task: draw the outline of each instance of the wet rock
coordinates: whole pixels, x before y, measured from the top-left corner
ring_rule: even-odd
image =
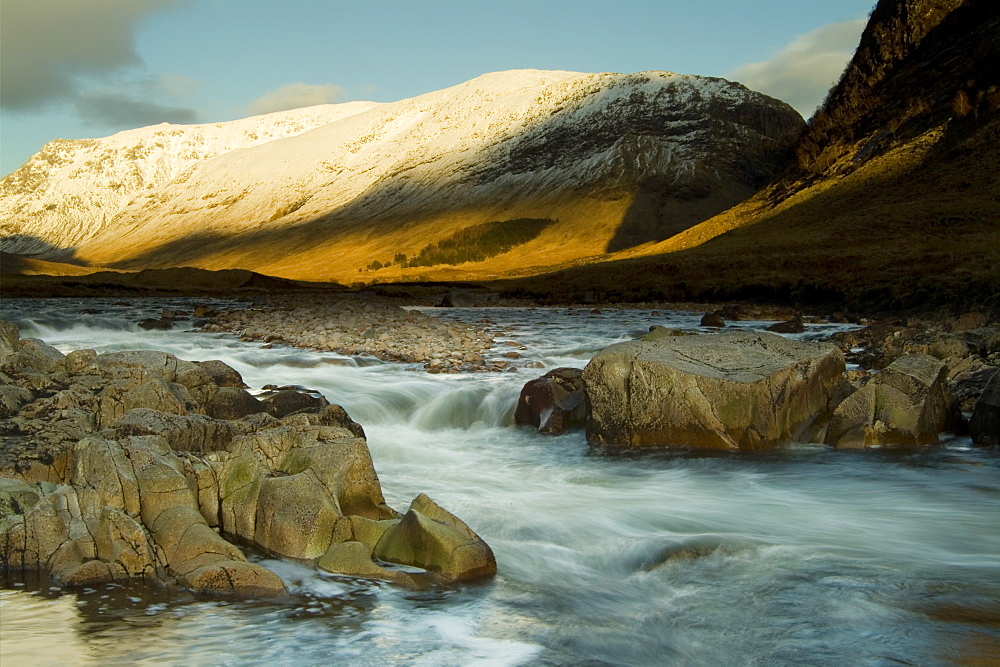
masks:
[[[0,366],[9,357],[17,353],[19,349],[19,342],[20,338],[18,326],[14,323],[0,320]]]
[[[239,419],[221,418],[263,406],[241,388],[242,378],[225,364],[194,364],[161,352],[139,351],[97,355],[92,351],[72,352],[66,359],[50,353],[44,343],[15,339],[16,330],[6,326],[8,349],[0,390],[0,573],[18,573],[33,570],[49,575],[55,584],[74,586],[142,578],[178,583],[198,592],[273,596],[285,590],[280,578],[259,565],[248,563],[229,537],[282,556],[306,560],[325,559],[327,568],[354,576],[371,576],[417,587],[483,574],[473,555],[483,548],[463,530],[463,524],[432,504],[414,506],[435,524],[415,532],[420,545],[442,543],[435,535],[449,535],[454,547],[449,555],[437,554],[429,565],[447,574],[404,572],[383,567],[370,559],[375,547],[401,517],[386,505],[362,429],[340,406],[329,405],[323,397],[290,389],[276,392],[279,419],[263,411]],[[201,414],[203,402],[216,417]],[[418,545],[408,545],[420,555],[427,551]],[[424,566],[422,559],[404,565]]]
[[[767,327],[766,330],[771,332],[788,334],[801,333],[805,331],[803,320],[800,318],[795,318],[791,320],[774,324]]]
[[[323,397],[314,393],[295,389],[283,389],[271,394],[263,395],[260,400],[268,413],[278,418],[284,417],[293,413],[305,410],[317,410],[328,405],[328,401]]]
[[[910,355],[898,359],[885,369],[874,375],[866,385],[846,398],[835,410],[826,433],[825,442],[838,448],[893,447],[911,447],[924,446],[938,442],[940,432],[959,428],[961,418],[947,384],[947,367],[943,362],[928,355]]]
[[[173,329],[174,325],[172,321],[154,318],[146,318],[138,323],[139,327],[145,330],[169,330]]]
[[[987,385],[975,406],[969,424],[970,433],[975,444],[983,446],[1000,446],[1000,374],[995,374]]]
[[[571,368],[558,368],[550,371],[541,377],[527,382],[521,390],[514,416],[516,425],[536,427],[542,433],[558,435],[575,426],[582,426],[586,423],[587,413],[587,403],[581,369]]]
[[[723,328],[727,325],[718,311],[714,312],[706,312],[701,319],[699,325],[705,327]]]
[[[332,543],[335,524],[343,516],[327,491],[312,470],[307,469],[294,475],[268,477],[262,481],[257,503],[254,543],[270,552],[301,560],[318,558],[326,553]]]
[[[130,410],[109,426],[105,431],[116,438],[135,436],[155,435],[163,437],[173,450],[196,452],[208,452],[224,450],[240,431],[239,426],[231,421],[215,419],[200,414],[175,414],[144,408]]]
[[[223,362],[218,360],[209,360],[195,363],[211,377],[212,381],[219,387],[227,387],[248,388],[240,373]]]
[[[220,387],[213,395],[205,405],[205,411],[207,415],[215,419],[223,419],[228,420],[239,419],[249,415],[267,411],[267,406],[243,389],[235,387]]]
[[[649,332],[641,337],[640,340],[648,342],[654,341],[666,337],[675,337],[687,335],[685,332],[679,329],[665,327],[657,325],[649,326]]]
[[[28,390],[19,386],[5,385],[0,385],[0,418],[6,418],[16,415],[24,405],[31,403],[34,399],[33,394]]]
[[[490,547],[463,522],[442,508],[424,494],[420,494],[411,504],[407,512],[399,523],[387,530],[375,547],[374,555],[384,561],[415,566],[440,575],[448,581],[468,580],[496,574],[496,560]]]
[[[593,358],[582,373],[591,410],[586,427],[589,442],[623,446],[686,446],[722,449],[763,449],[796,439],[809,439],[822,416],[829,413],[847,391],[842,376],[845,367],[842,353],[834,345],[793,341],[767,332],[731,332],[699,336],[660,339],[653,342],[626,342],[610,346]]]
[[[949,387],[960,409],[964,412],[971,412],[991,379],[1000,372],[1000,367],[989,365],[979,357],[969,356],[949,368]]]

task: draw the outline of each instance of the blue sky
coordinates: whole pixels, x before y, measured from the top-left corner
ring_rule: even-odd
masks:
[[[853,51],[874,0],[619,0],[612,2],[545,0],[372,0],[364,1],[296,0],[2,0],[0,16],[0,174],[12,172],[50,139],[106,136],[120,130],[162,122],[216,122],[294,106],[356,100],[393,101],[454,85],[490,71],[525,68],[574,70],[584,72],[662,70],[731,78],[789,102],[807,117],[837,77]]]

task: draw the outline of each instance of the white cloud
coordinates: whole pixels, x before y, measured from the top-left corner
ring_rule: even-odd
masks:
[[[836,83],[857,47],[861,33],[867,21],[863,19],[830,24],[798,37],[769,61],[745,64],[732,71],[727,78],[741,82],[750,88],[785,101],[806,117],[810,117],[824,99],[830,87]]]
[[[89,77],[99,77],[142,64],[134,46],[134,32],[148,15],[182,4],[184,0],[3,0],[3,19],[0,23],[0,39],[3,49],[3,57],[0,61],[0,103],[6,110],[27,111],[42,108],[54,102],[72,100],[77,96],[79,79]]]
[[[334,103],[342,100],[346,94],[345,89],[333,84],[319,84],[291,83],[270,91],[250,103],[249,110],[252,114],[257,115],[309,106]]]

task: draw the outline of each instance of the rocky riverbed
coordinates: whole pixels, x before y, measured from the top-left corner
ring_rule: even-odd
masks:
[[[250,562],[233,542],[250,544],[266,553],[316,564],[321,569],[342,575],[384,579],[419,588],[490,575],[497,571],[493,552],[468,526],[421,493],[403,514],[386,505],[361,427],[340,407],[318,396],[289,387],[257,396],[248,393],[239,373],[219,360],[195,363],[152,349],[99,354],[86,348],[65,354],[37,339],[21,339],[16,325],[0,320],[0,569],[9,576],[40,571],[59,585],[80,586],[132,579],[175,582],[195,591],[260,596],[284,594],[286,585],[269,569]],[[409,566],[421,571],[393,570],[387,563]]]
[[[860,663],[875,655],[919,665],[967,654],[996,608],[982,605],[996,598],[997,453],[954,434],[896,451],[846,453],[816,440],[780,442],[766,453],[647,449],[618,453],[587,441],[581,370],[603,349],[644,336],[711,340],[713,331],[757,331],[799,319],[794,311],[756,318],[727,308],[722,327],[701,323],[703,312],[590,305],[572,308],[443,308],[424,311],[443,320],[489,321],[495,352],[524,348],[519,373],[423,374],[416,363],[349,363],[337,354],[192,329],[193,322],[175,323],[173,330],[139,330],[134,323],[168,308],[193,314],[196,301],[136,300],[128,307],[106,301],[0,303],[4,319],[17,320],[22,336],[45,339],[67,359],[91,367],[86,349],[96,349],[96,371],[2,371],[20,408],[4,421],[4,442],[22,445],[15,458],[26,463],[36,448],[52,454],[51,465],[70,482],[17,482],[18,508],[37,507],[35,527],[66,526],[69,536],[53,565],[77,564],[76,551],[90,556],[86,534],[94,536],[94,558],[57,572],[82,576],[136,562],[124,545],[171,545],[148,560],[170,564],[152,579],[211,593],[208,576],[185,579],[184,551],[209,535],[191,508],[226,545],[223,526],[236,526],[247,562],[279,576],[288,593],[251,601],[217,600],[180,589],[123,582],[51,589],[51,578],[11,569],[3,590],[5,646],[26,646],[32,629],[84,642],[79,652],[113,663],[131,658],[179,664],[270,659],[464,663],[497,658],[563,664],[648,661],[650,656],[676,656],[679,662]],[[963,364],[993,366],[986,347],[971,346],[968,356],[944,355],[945,343],[924,350],[927,334],[950,340],[976,335],[948,320],[879,320],[869,329],[804,315],[788,339],[828,346],[832,333],[845,359],[848,390],[873,384],[872,395],[895,391],[891,359],[871,365],[885,338],[910,341],[903,359],[925,354],[951,371]],[[500,575],[487,583],[414,593],[411,577],[449,581],[446,573],[386,563],[393,551],[374,529],[393,522],[397,536],[443,524],[421,492],[452,511],[494,549]],[[356,442],[363,434],[386,506],[411,515],[410,521],[365,516],[380,504],[361,474],[359,502],[316,486],[296,462],[341,453],[311,466],[325,471],[336,459],[368,471]],[[121,474],[123,490],[137,488],[138,519],[132,499],[106,502],[129,540],[109,539],[99,522],[78,521],[73,513],[104,491],[88,484],[98,477],[74,462],[100,454]],[[99,390],[90,406],[74,390],[135,359],[158,357],[152,350],[169,351],[178,361],[172,382],[167,362],[144,374],[150,386]],[[534,428],[513,427],[518,392],[529,381],[542,409]],[[253,515],[233,487],[242,488],[237,462],[262,471]],[[281,532],[282,521],[258,528],[258,519],[283,513],[315,517],[316,531]],[[182,385],[203,412],[172,413],[154,374],[176,395]],[[85,413],[114,421],[96,432],[57,437],[52,427],[71,429]],[[193,502],[162,517],[157,503],[173,496],[182,476]],[[210,570],[250,584],[252,570],[221,558]],[[73,460],[44,443],[91,441]],[[161,406],[117,414],[119,403],[156,397]],[[197,382],[192,366],[211,374],[216,390]],[[171,516],[184,531],[190,541],[173,543]],[[18,357],[45,349],[22,338]],[[226,441],[231,444],[205,453],[194,443]],[[295,500],[335,497],[337,505]],[[535,374],[522,365],[531,360],[545,365]],[[988,401],[971,396],[966,403],[976,409]],[[323,400],[342,405],[350,420]]]
[[[434,372],[460,372],[501,370],[505,364],[488,364],[484,356],[495,342],[481,325],[446,321],[378,299],[348,299],[322,300],[311,298],[292,298],[278,303],[263,303],[247,309],[228,309],[217,313],[202,327],[206,332],[233,332],[244,340],[275,344],[284,344],[348,355],[369,355],[388,361],[422,363],[427,370]]]

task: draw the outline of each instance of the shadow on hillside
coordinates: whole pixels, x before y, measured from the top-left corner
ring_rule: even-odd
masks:
[[[996,225],[996,201],[1000,200],[1000,182],[994,176],[1000,169],[1000,116],[999,111],[984,123],[969,119],[951,124],[944,137],[910,167],[891,167],[843,180],[785,209],[757,217],[698,246],[659,255],[625,259],[528,278],[494,283],[494,287],[511,293],[545,300],[555,295],[568,301],[582,300],[588,292],[605,301],[637,301],[656,300],[701,301],[754,300],[895,311],[933,307],[963,311],[980,309],[1000,311],[1000,226]]]
[[[608,222],[617,226],[609,252],[664,238],[705,219],[751,195],[752,186],[727,189],[675,184],[677,173],[646,178],[642,153],[633,149],[638,137],[647,139],[669,153],[674,138],[662,128],[678,121],[655,104],[633,105],[628,114],[610,106],[582,122],[572,121],[578,105],[570,104],[548,117],[512,129],[511,137],[497,141],[470,155],[473,162],[484,166],[446,185],[416,184],[408,178],[410,165],[404,165],[337,210],[282,226],[280,216],[258,228],[230,235],[223,232],[201,231],[149,248],[111,265],[123,269],[197,262],[213,256],[232,266],[253,267],[263,253],[280,258],[324,246],[335,252],[338,241],[362,242],[393,234],[414,223],[459,218],[468,210],[468,226],[501,220],[505,203],[536,202],[541,210],[561,197],[618,199],[640,194],[623,220]],[[587,156],[613,150],[624,141],[629,149],[613,153],[621,158],[591,175],[589,182],[567,184],[565,191],[523,177],[514,186],[503,190],[503,199],[498,200],[497,184],[512,175],[565,169]],[[777,171],[784,157],[762,149],[723,158],[732,178],[773,161],[773,171]],[[725,121],[750,127],[759,122],[760,108],[750,102],[717,112]],[[551,217],[547,210],[532,212],[520,208],[516,217]],[[774,117],[778,127],[793,133],[792,120]],[[587,248],[591,239],[582,237],[567,240]],[[145,239],[137,238],[132,245],[140,248]],[[427,237],[421,246],[441,239]],[[618,185],[623,179],[630,184],[627,189]],[[441,232],[454,232],[454,225]]]
[[[0,270],[4,273],[19,273],[28,269],[31,260],[69,264],[81,267],[90,266],[87,262],[78,257],[75,248],[65,248],[55,245],[50,242],[35,236],[18,234],[5,237],[0,240]],[[21,253],[8,250],[11,246],[38,248],[30,253]]]

